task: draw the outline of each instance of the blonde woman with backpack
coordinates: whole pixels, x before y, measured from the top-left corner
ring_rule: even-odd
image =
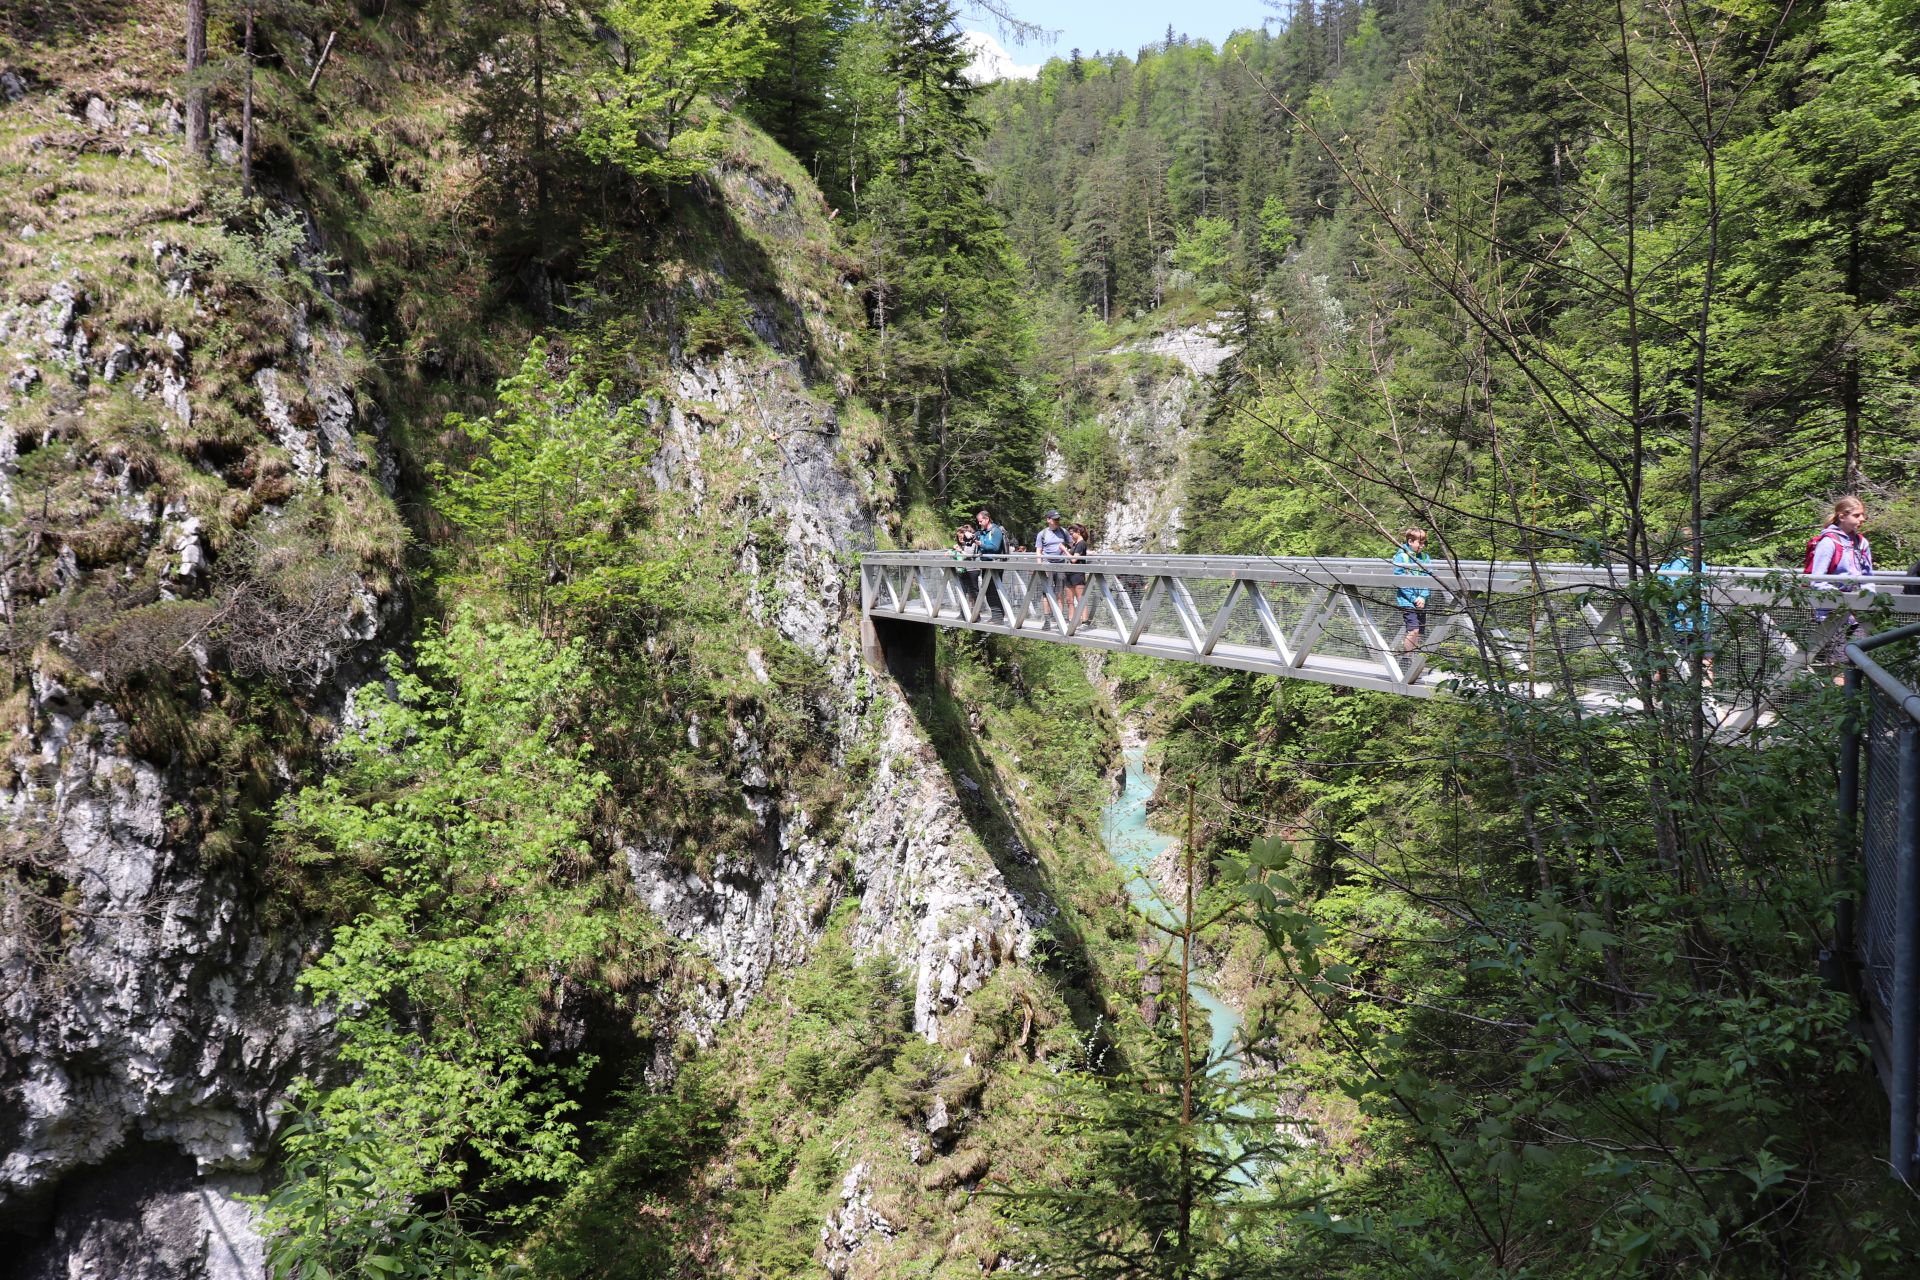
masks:
[[[1827,524],[1807,544],[1804,572],[1816,578],[1826,576],[1857,580],[1869,579],[1874,572],[1870,543],[1863,530],[1867,515],[1863,501],[1853,494],[1837,498]],[[1849,613],[1842,624],[1834,626],[1821,644],[1814,660],[1817,665],[1837,665],[1845,661],[1844,647],[1860,634],[1859,620]],[[1813,615],[1817,629],[1835,611],[1831,608],[1816,608]],[[1827,589],[1874,590],[1870,583],[1862,582]],[[1843,677],[1836,675],[1835,682],[1841,684]]]

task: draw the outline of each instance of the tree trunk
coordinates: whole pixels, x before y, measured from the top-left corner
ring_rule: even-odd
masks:
[[[533,148],[537,211],[541,224],[541,238],[544,250],[545,226],[549,205],[546,147],[547,135],[544,87],[544,41],[543,16],[540,5],[536,3],[533,21],[534,71],[534,131]]]
[[[1860,359],[1857,338],[1849,342],[1843,366],[1841,391],[1844,420],[1844,455],[1840,486],[1842,493],[1855,494],[1859,492],[1863,481],[1862,470]],[[1860,307],[1860,227],[1857,215],[1849,232],[1847,271],[1847,292],[1856,314]]]
[[[1191,1254],[1191,1226],[1194,1201],[1192,1158],[1193,1097],[1194,1087],[1193,1042],[1191,1024],[1191,968],[1194,933],[1194,833],[1195,781],[1190,777],[1187,782],[1187,821],[1183,855],[1184,908],[1179,935],[1181,942],[1180,1030],[1182,1065],[1182,1093],[1179,1182],[1177,1189],[1177,1266],[1180,1277],[1189,1274]]]
[[[207,154],[209,143],[207,88],[198,78],[206,62],[207,0],[187,0],[186,15],[186,73],[188,79],[185,116],[186,144],[190,155],[203,157]]]
[[[536,200],[536,288],[542,313],[549,314],[552,292],[549,270],[550,193],[546,111],[544,84],[544,0],[535,0],[533,7],[534,100],[532,161]]]
[[[241,164],[243,195],[250,200],[254,192],[252,160],[254,145],[255,7],[250,1],[245,11],[244,46],[246,64],[243,97],[241,152]]]
[[[897,164],[899,175],[903,178],[909,174],[909,159],[907,153],[907,143],[908,91],[906,85],[902,84],[896,88],[896,108],[899,150]]]

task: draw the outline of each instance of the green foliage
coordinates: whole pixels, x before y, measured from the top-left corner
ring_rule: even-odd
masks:
[[[519,610],[546,632],[567,632],[606,609],[642,610],[666,602],[672,559],[650,554],[647,462],[653,450],[642,405],[617,400],[610,383],[589,384],[580,368],[551,356],[545,339],[534,339],[517,373],[499,383],[499,409],[484,419],[450,415],[448,425],[463,430],[479,451],[464,470],[442,473],[441,509],[468,535],[479,552],[472,576],[499,585]]]
[[[780,1275],[805,1271],[811,1264],[818,1229],[831,1193],[845,1169],[822,1123],[862,1090],[874,1086],[880,1073],[908,1041],[910,1012],[897,970],[882,960],[857,960],[846,938],[851,912],[837,913],[810,962],[779,987],[769,992],[732,1051],[755,1057],[755,1070],[746,1074],[739,1106],[742,1129],[730,1157],[736,1192],[729,1209],[732,1257],[745,1274]]]
[[[243,197],[234,189],[218,185],[209,189],[207,202],[216,220],[214,231],[193,253],[194,266],[225,286],[250,289],[264,301],[290,293],[309,301],[320,301],[324,296],[314,285],[314,278],[297,263],[296,255],[308,248],[308,230],[304,219],[297,209],[276,207]]]
[[[365,909],[334,931],[329,947],[301,976],[301,984],[334,1013],[343,1081],[302,1081],[294,1093],[302,1117],[284,1187],[267,1202],[272,1255],[280,1273],[368,1274],[378,1257],[404,1253],[409,1233],[450,1257],[461,1254],[463,1192],[517,1199],[488,1208],[493,1223],[523,1221],[537,1213],[543,1191],[580,1170],[572,1096],[592,1060],[547,1049],[562,995],[592,978],[602,955],[658,946],[607,894],[586,831],[605,782],[570,719],[583,690],[582,654],[513,625],[482,627],[464,614],[440,637],[422,641],[412,673],[392,663],[387,687],[367,685],[354,698],[359,727],[346,737],[326,778],[296,795],[282,829],[301,864],[365,878]]]
[[[1277,262],[1292,249],[1295,238],[1294,220],[1287,213],[1283,197],[1270,193],[1264,198],[1259,215],[1259,246],[1270,260]]]
[[[1546,1252],[1560,1257],[1561,1274],[1607,1275],[1647,1265],[1773,1252],[1768,1209],[1809,1193],[1807,1161],[1822,1124],[1819,1097],[1858,1066],[1845,1000],[1805,964],[1795,932],[1818,911],[1824,894],[1815,875],[1788,873],[1790,848],[1824,827],[1824,799],[1793,783],[1805,762],[1785,743],[1757,758],[1729,759],[1728,789],[1704,802],[1725,807],[1738,794],[1757,829],[1779,832],[1780,847],[1747,846],[1741,861],[1769,867],[1773,893],[1755,898],[1730,877],[1700,891],[1679,891],[1655,861],[1634,859],[1623,804],[1601,861],[1569,846],[1548,890],[1454,896],[1443,863],[1425,858],[1380,864],[1363,851],[1375,838],[1359,831],[1337,844],[1348,883],[1331,891],[1301,844],[1256,840],[1243,866],[1262,932],[1333,1041],[1325,1084],[1355,1101],[1374,1141],[1403,1144],[1421,1156],[1382,1185],[1356,1184],[1304,1220],[1358,1274],[1528,1274],[1520,1260]],[[1529,802],[1548,813],[1578,802],[1556,781],[1540,781]],[[1418,791],[1396,782],[1390,801],[1407,810]],[[1741,971],[1737,983],[1714,980],[1729,965]],[[1569,780],[1589,796],[1593,779]]]
[[[1176,37],[1141,48],[1135,56],[1107,54],[1081,60],[1081,75],[1069,75],[1067,60],[1054,58],[1037,80],[998,83],[985,95],[982,111],[990,126],[983,151],[1017,251],[1034,274],[1036,287],[1061,294],[1066,315],[1088,306],[1108,321],[1165,304],[1169,257],[1205,226],[1201,266],[1172,263],[1218,289],[1231,269],[1270,265],[1290,248],[1289,240],[1341,204],[1336,177],[1313,148],[1302,148],[1275,112],[1275,102],[1301,103],[1316,93],[1341,133],[1357,126],[1387,95],[1394,67],[1417,49],[1429,4],[1388,2],[1380,5],[1292,5],[1283,29],[1239,31],[1221,45]]]
[[[689,310],[686,321],[686,344],[689,352],[709,357],[753,343],[754,333],[750,325],[751,308],[743,292],[730,284],[720,281],[710,296]]]
[[[1061,1146],[1065,1160],[1041,1181],[1022,1183],[996,1195],[1000,1211],[1019,1232],[1017,1247],[1035,1258],[1044,1274],[1098,1280],[1150,1275],[1180,1278],[1245,1276],[1266,1259],[1259,1232],[1273,1209],[1254,1193],[1261,1180],[1276,1178],[1294,1144],[1283,1130],[1296,1122],[1277,1107],[1281,1084],[1274,1077],[1244,1080],[1237,1067],[1207,1053],[1205,1020],[1196,1012],[1192,1044],[1184,1044],[1177,1016],[1164,1016],[1153,1028],[1137,1034],[1137,1062],[1115,1071],[1108,1051],[1089,1041],[1078,1064],[1050,1064],[1035,1087],[1048,1138]],[[1177,993],[1181,979],[1176,965],[1168,989]]]
[[[587,78],[588,97],[574,144],[590,159],[622,170],[646,186],[661,186],[689,179],[711,165],[724,135],[718,111],[698,111],[703,95],[722,95],[758,77],[772,49],[767,29],[768,6],[755,2],[727,3],[722,0],[615,0],[596,11],[610,38],[608,56]]]
[[[493,1274],[487,1251],[461,1224],[462,1217],[478,1217],[480,1207],[465,1194],[446,1197],[440,1210],[420,1211],[391,1185],[389,1158],[382,1149],[390,1136],[382,1132],[346,1131],[306,1114],[293,1117],[281,1135],[283,1184],[264,1202],[269,1229],[288,1233],[269,1237],[267,1253],[272,1274],[280,1280],[409,1280],[468,1280]]]
[[[1234,228],[1227,219],[1218,217],[1200,217],[1190,227],[1179,230],[1171,257],[1177,267],[1192,274],[1200,284],[1203,296],[1217,299],[1226,284],[1226,270],[1231,259]]]
[[[672,1274],[692,1246],[691,1229],[681,1211],[689,1176],[721,1146],[729,1116],[708,1076],[709,1069],[696,1064],[685,1069],[668,1090],[654,1090],[642,1082],[626,1088],[605,1118],[592,1123],[586,1169],[572,1181],[523,1252],[527,1274],[545,1280],[603,1280]]]

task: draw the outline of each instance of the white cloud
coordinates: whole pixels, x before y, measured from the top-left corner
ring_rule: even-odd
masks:
[[[973,58],[963,74],[976,83],[984,83],[1004,79],[1032,79],[1038,76],[1039,65],[1018,65],[993,36],[981,32],[967,31],[962,33],[961,45],[973,52]]]

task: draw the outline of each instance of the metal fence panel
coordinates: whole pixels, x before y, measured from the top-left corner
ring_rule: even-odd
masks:
[[[1893,960],[1897,921],[1896,903],[1899,863],[1899,809],[1900,779],[1898,735],[1908,716],[1885,692],[1870,684],[1865,746],[1866,764],[1861,831],[1861,849],[1864,879],[1860,918],[1857,924],[1860,962],[1870,998],[1882,1011],[1893,1008]]]

